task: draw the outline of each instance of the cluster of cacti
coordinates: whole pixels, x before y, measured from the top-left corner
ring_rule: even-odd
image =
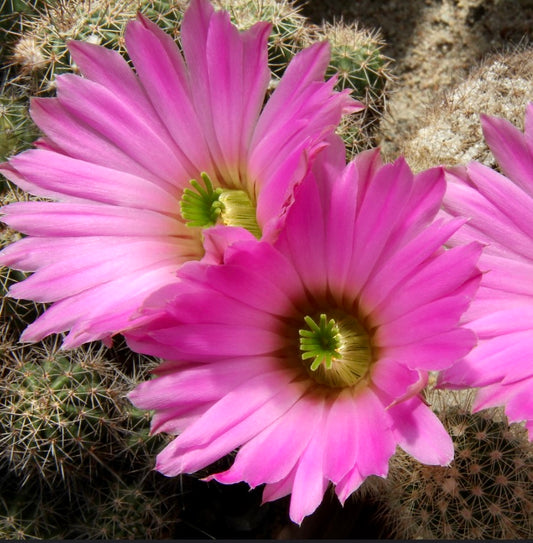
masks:
[[[119,478],[93,483],[92,488],[79,499],[79,522],[71,528],[90,539],[162,539],[171,537],[173,526],[179,522],[178,497],[178,486],[177,481],[162,480],[162,476],[154,472],[141,474],[133,472],[128,474],[124,472]]]
[[[338,73],[339,78],[338,87],[352,89],[354,98],[362,99],[367,106],[364,113],[345,119],[339,133],[346,139],[348,151],[352,154],[371,145],[374,125],[383,112],[388,82],[391,78],[390,60],[382,54],[383,43],[377,32],[366,31],[353,24],[339,24],[317,27],[310,25],[297,5],[290,0],[217,0],[217,6],[229,11],[232,21],[242,30],[261,20],[271,21],[272,29],[269,39],[269,62],[273,75],[273,87],[294,55],[305,46],[320,40],[329,40],[332,48],[331,62],[326,75],[331,76]],[[121,0],[115,3],[108,0],[90,0],[58,1],[42,0],[31,14],[22,19],[16,40],[4,55],[15,68],[9,82],[11,87],[30,95],[45,95],[54,93],[56,75],[77,70],[68,51],[67,42],[72,39],[83,40],[103,45],[127,56],[124,41],[124,25],[140,11],[177,39],[181,20],[187,0]],[[19,151],[29,138],[25,137],[17,148],[12,142],[4,155]]]
[[[20,35],[11,53],[10,61],[18,67],[18,76],[14,79],[13,84],[28,86],[32,94],[45,94],[53,91],[55,77],[60,74],[75,69],[67,48],[67,40],[78,39],[101,44],[123,52],[123,32],[125,23],[136,14],[137,4],[134,0],[121,0],[117,2],[110,2],[106,0],[77,0],[71,1],[60,0],[56,2],[45,1],[36,15],[23,19]]]
[[[133,368],[120,368],[110,360],[113,353],[120,360],[120,347],[110,351],[103,346],[91,345],[71,351],[60,351],[58,338],[32,346],[17,344],[17,336],[7,319],[2,325],[0,407],[0,466],[5,480],[0,489],[0,536],[4,539],[85,537],[94,538],[130,539],[170,537],[179,517],[176,496],[180,480],[168,479],[152,471],[154,456],[163,444],[162,436],[149,436],[149,416],[131,406],[125,395],[137,380],[146,379],[146,371],[154,364],[147,358]]]
[[[502,413],[495,409],[472,414],[467,406],[456,405],[443,406],[439,410],[439,416],[454,440],[455,458],[449,467],[423,465],[401,451],[393,458],[383,510],[389,537],[404,539],[519,539],[531,537],[533,526],[533,447],[520,427],[510,427]]]

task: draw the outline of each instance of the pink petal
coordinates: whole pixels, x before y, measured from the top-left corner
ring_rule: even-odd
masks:
[[[208,97],[212,100],[210,112],[217,140],[222,150],[223,154],[217,162],[223,161],[228,171],[244,160],[248,152],[253,131],[261,109],[270,77],[267,55],[267,39],[271,28],[270,24],[264,22],[258,23],[246,32],[239,32],[230,22],[229,14],[224,12],[216,12],[213,17],[206,43],[206,50],[209,85]],[[239,180],[235,178],[235,184],[239,186]]]
[[[384,348],[415,343],[422,339],[431,337],[454,328],[458,325],[460,318],[470,303],[470,299],[461,294],[454,296],[443,297],[421,306],[389,322],[380,325],[374,336],[375,345]]]
[[[325,443],[322,432],[323,422],[323,417],[320,417],[316,422],[311,438],[301,457],[296,469],[291,498],[289,512],[291,520],[300,525],[304,517],[314,512],[321,502],[328,485],[328,481],[324,474],[323,462]],[[321,414],[323,414],[323,405],[316,401],[315,409]]]
[[[282,417],[241,447],[231,468],[227,471],[213,476],[217,480],[225,484],[246,481],[252,488],[264,483],[275,483],[281,481],[290,474],[308,445],[314,430],[321,418],[321,404],[310,394],[300,398]]]
[[[69,41],[68,47],[72,57],[80,71],[84,76],[108,89],[114,94],[120,96],[122,101],[134,110],[141,108],[147,110],[151,110],[149,103],[136,75],[124,58],[118,52],[101,46],[79,41]]]
[[[533,398],[531,394],[531,387],[533,383],[533,377],[519,382],[504,386],[497,384],[486,387],[478,391],[473,407],[474,412],[490,407],[505,405],[506,407],[505,411],[511,422],[518,422],[525,421],[531,436],[531,423],[533,420]]]
[[[133,390],[127,396],[137,408],[148,410],[157,410],[174,408],[178,409],[183,405],[203,403],[220,399],[247,380],[255,377],[262,372],[267,373],[273,369],[260,360],[243,358],[243,359],[222,360],[215,365],[207,364],[190,366],[179,371],[166,374],[140,384]]]
[[[373,314],[377,305],[389,296],[393,298],[396,291],[400,290],[405,282],[423,268],[429,261],[441,248],[454,232],[464,224],[464,220],[456,219],[445,223],[440,220],[434,222],[394,254],[389,257],[370,277],[360,295],[361,304],[369,314]]]
[[[426,380],[425,373],[422,377],[420,372],[415,370],[410,369],[400,362],[390,359],[380,357],[372,367],[371,374],[372,383],[381,390],[396,400],[401,398],[410,393],[414,387],[419,389],[425,384]]]
[[[99,84],[70,74],[66,74],[57,79],[58,102],[76,121],[99,134],[100,138],[108,141],[160,179],[172,184],[175,179],[190,179],[190,175],[186,171],[174,146],[166,134],[160,130],[159,120],[154,118],[153,111],[143,111],[139,106],[132,110],[125,105],[120,98]]]
[[[394,164],[390,164],[382,167],[366,191],[358,211],[356,222],[353,228],[357,234],[351,252],[358,257],[353,262],[350,278],[354,295],[358,293],[357,287],[361,288],[379,261],[380,256],[387,244],[392,231],[396,228],[396,224],[402,220],[404,212],[404,206],[408,203],[405,194],[410,192],[413,181],[413,176],[404,160],[399,160]]]
[[[533,277],[533,260],[517,259],[506,258],[490,254],[486,254],[482,256],[481,262],[483,266],[487,271],[484,275],[482,285],[487,288],[493,289],[524,296],[528,299],[533,296],[533,283],[530,278]]]
[[[356,464],[346,476],[341,483],[337,484],[335,488],[335,492],[341,504],[344,505],[349,496],[359,488],[366,478],[361,475]]]
[[[489,201],[483,195],[470,185],[469,179],[448,174],[448,181],[447,190],[444,200],[444,210],[451,215],[464,217],[469,219],[468,223],[461,229],[456,237],[456,243],[464,243],[474,239],[488,245],[487,252],[493,254],[510,255],[519,254],[528,258],[533,252],[533,240],[528,236],[517,230],[506,214],[502,212]]]
[[[461,246],[450,249],[436,256],[421,269],[410,277],[401,287],[394,291],[374,309],[373,315],[377,324],[388,322],[438,298],[452,294],[462,294],[472,297],[477,289],[481,278],[478,270],[474,267],[479,258],[482,248],[480,244],[474,242],[466,246]]]
[[[385,352],[388,357],[400,360],[408,367],[412,369],[431,371],[441,370],[449,367],[455,362],[467,355],[476,344],[476,336],[472,331],[464,328],[459,328],[432,337],[421,340],[413,344],[392,347]]]
[[[207,465],[248,441],[282,416],[301,396],[305,390],[298,384],[290,384],[290,376],[285,372],[273,372],[251,380],[231,392],[211,408],[199,419],[190,426],[158,455],[156,469],[169,477],[184,472],[191,473]]]
[[[112,243],[102,246],[101,242],[97,250],[92,253],[85,253],[67,257],[64,252],[61,260],[42,267],[26,280],[13,285],[10,289],[10,295],[17,298],[23,298],[43,302],[56,301],[79,293],[110,281],[121,280],[127,268],[129,274],[141,275],[146,271],[150,271],[159,267],[172,266],[176,269],[179,265],[180,260],[176,245],[170,241],[155,239],[124,238],[122,244]],[[47,246],[51,249],[55,249],[53,242]],[[70,270],[68,274],[64,274],[66,269]],[[10,252],[6,251],[8,257]]]
[[[180,52],[172,38],[147,19],[139,15],[137,20],[129,23],[126,29],[125,36],[128,51],[133,61],[143,87],[158,114],[176,145],[183,163],[187,168],[188,176],[180,181],[185,184],[189,179],[197,177],[199,172],[206,171],[213,175],[214,169],[205,138],[202,124],[194,108],[190,78]]]
[[[303,287],[297,274],[287,259],[270,245],[266,243],[250,242],[245,241],[233,244],[226,250],[224,266],[216,266],[189,265],[180,269],[180,277],[201,284],[206,285],[230,298],[245,299],[247,305],[254,307],[264,312],[282,316],[296,312],[293,302],[301,293]]]
[[[137,157],[131,157],[125,152],[114,145],[110,145],[108,141],[79,119],[67,112],[56,98],[34,98],[31,102],[30,112],[34,121],[45,134],[52,144],[55,151],[60,151],[72,157],[107,167],[109,164],[113,164],[114,168],[156,182],[162,181],[138,162]],[[74,139],[71,134],[77,134]],[[143,151],[143,156],[147,155]]]
[[[269,179],[275,171],[279,162],[284,160],[297,148],[311,150],[325,135],[332,133],[334,128],[339,122],[342,114],[353,107],[353,100],[346,93],[333,92],[334,79],[324,83],[323,79],[329,58],[328,44],[320,43],[307,48],[296,55],[292,60],[261,114],[251,144],[250,169],[256,179]],[[276,160],[271,160],[274,155]]]
[[[399,229],[403,230],[403,234],[407,240],[427,228],[428,224],[436,215],[441,206],[446,187],[445,171],[441,168],[437,167],[415,174],[412,190],[409,198],[408,211],[405,221]]]
[[[203,244],[205,252],[202,262],[206,264],[222,264],[224,260],[224,254],[227,248],[237,241],[252,241],[256,238],[249,231],[243,228],[218,225],[211,228],[206,229],[202,232],[203,238]]]
[[[100,166],[53,152],[44,150],[30,150],[11,158],[9,168],[14,168],[17,176],[16,182],[19,187],[36,195],[75,203],[90,200],[107,204],[157,211],[175,215],[179,209],[179,200],[176,196],[176,191],[170,192],[146,179],[108,167]]]
[[[356,463],[357,455],[357,441],[358,437],[357,419],[354,415],[354,411],[357,407],[350,391],[346,389],[340,392],[337,398],[333,400],[329,408],[326,422],[323,432],[325,445],[323,467],[325,476],[334,483],[338,483],[353,467]]]
[[[189,426],[194,423],[209,409],[215,404],[215,400],[202,403],[184,404],[178,408],[174,407],[167,409],[160,409],[153,415],[150,427],[150,434],[167,433],[173,435],[177,435],[184,431]]]
[[[502,380],[507,375],[512,380],[531,374],[531,356],[533,352],[533,338],[530,330],[520,331],[495,337],[489,341],[483,341],[461,364],[457,364],[445,371],[440,378],[440,384],[453,384],[461,386],[470,386],[474,387],[483,386]],[[512,360],[512,365],[508,362]]]
[[[278,168],[261,188],[257,186],[255,190],[259,191],[256,211],[258,224],[262,230],[262,239],[268,241],[275,241],[285,221],[287,212],[294,200],[294,190],[307,173],[311,157],[306,153],[302,153],[301,149],[296,148],[285,160],[281,161]]]
[[[336,486],[336,492],[342,504],[351,493],[355,491],[365,478],[370,475],[386,476],[388,472],[388,462],[394,451],[395,445],[390,428],[391,422],[386,412],[385,407],[378,397],[370,388],[358,390],[354,395],[355,408],[353,415],[356,420],[357,434],[354,438],[357,444],[356,464]]]
[[[533,155],[530,149],[527,145],[523,134],[506,119],[481,115],[481,122],[485,139],[492,152],[506,176],[510,178],[531,196],[533,196],[533,184],[531,178],[533,159]]]
[[[288,125],[296,109],[290,110],[286,105],[293,102],[314,82],[318,81],[322,82],[329,60],[329,46],[325,41],[307,48],[297,54],[290,62],[283,76],[265,107],[258,122],[254,135],[253,147],[257,146],[261,140],[267,136],[271,137],[275,129]]]
[[[453,460],[454,448],[452,440],[440,421],[432,411],[419,398],[415,397],[400,403],[390,408],[388,412],[394,423],[393,430],[395,438],[402,449],[422,463],[433,465],[447,465]]]
[[[149,292],[174,280],[175,266],[159,268],[145,272],[140,277],[136,274],[124,275],[118,280],[109,282],[64,299],[53,304],[50,308],[25,330],[21,337],[22,341],[38,341],[49,334],[61,332],[70,329],[71,331],[63,343],[63,348],[70,348],[80,345],[85,342],[105,338],[132,326],[132,316]],[[138,324],[144,321],[138,319]]]
[[[276,500],[286,496],[291,493],[294,482],[296,466],[289,475],[277,483],[273,483],[265,485],[263,492],[262,504],[267,502]]]
[[[309,174],[295,192],[295,201],[286,220],[285,226],[276,243],[276,248],[288,258],[308,289],[318,294],[327,284],[326,268],[324,211],[316,183],[313,176]]]
[[[524,304],[504,311],[490,313],[481,318],[477,319],[470,324],[481,338],[488,339],[502,335],[517,332],[530,330],[533,320],[533,306]]]
[[[523,191],[505,177],[497,172],[481,164],[473,162],[468,166],[468,175],[478,191],[489,201],[506,216],[510,228],[517,230],[529,237],[533,237],[533,210],[524,204],[525,196]],[[530,172],[533,172],[533,156],[531,160]]]
[[[45,202],[15,202],[1,209],[4,216],[2,220],[11,227],[26,234],[42,237],[55,236],[61,237],[90,236],[139,236],[162,235],[173,236],[190,235],[183,224],[170,217],[152,211],[99,204],[80,204]]]
[[[174,350],[175,354],[173,358],[177,358],[189,361],[193,361],[198,358],[213,359],[221,357],[269,355],[286,346],[287,340],[279,335],[278,331],[274,329],[264,329],[242,324],[236,325],[219,323],[209,324],[182,324],[166,329],[155,329],[149,335],[158,342],[171,346]],[[217,352],[213,353],[213,345],[217,345]]]
[[[353,246],[356,233],[354,226],[357,212],[358,172],[353,161],[342,171],[342,175],[331,185],[331,202],[328,211],[326,229],[328,236],[328,242],[326,246],[327,254],[325,258],[325,263],[327,267],[327,275],[332,293],[342,298],[350,270],[353,257],[352,251],[346,249]],[[333,175],[326,177],[319,177],[321,183],[328,178],[334,179]]]

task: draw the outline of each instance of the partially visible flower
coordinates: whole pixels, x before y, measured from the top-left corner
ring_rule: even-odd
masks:
[[[259,236],[269,237],[277,228],[294,185],[302,179],[307,163],[338,123],[343,112],[362,108],[345,93],[332,91],[336,80],[323,81],[330,54],[327,43],[316,44],[296,55],[274,93],[262,108],[270,77],[267,62],[267,41],[270,25],[262,22],[241,33],[230,23],[228,12],[216,12],[207,0],[192,0],[183,20],[181,36],[182,52],[170,37],[141,15],[127,26],[125,39],[135,72],[118,53],[93,44],[72,42],[69,49],[84,77],[69,74],[57,77],[57,97],[32,100],[31,115],[45,135],[37,144],[38,149],[19,154],[1,167],[2,173],[26,191],[58,202],[21,202],[3,208],[3,222],[29,236],[1,252],[0,263],[35,274],[10,289],[11,296],[55,304],[24,332],[22,340],[36,341],[51,333],[71,330],[64,344],[68,348],[91,340],[105,338],[131,326],[131,317],[149,293],[175,280],[175,272],[184,261],[203,257],[202,229],[218,223],[243,225]]]
[[[449,182],[443,207],[448,215],[468,217],[469,221],[451,240],[455,243],[477,240],[487,244],[479,263],[484,273],[478,294],[465,316],[465,321],[479,336],[479,344],[466,359],[443,373],[440,380],[442,386],[455,387],[480,387],[473,407],[476,411],[487,407],[505,405],[510,421],[525,421],[530,437],[533,441],[533,102],[526,109],[524,134],[505,119],[482,116],[481,121],[486,140],[504,175],[476,162],[471,163],[468,167],[454,170],[448,174]]]
[[[342,502],[370,475],[387,476],[388,462],[397,445],[424,463],[446,465],[453,459],[452,440],[419,394],[426,383],[429,370],[441,370],[466,355],[475,344],[474,333],[457,325],[479,284],[480,274],[476,267],[481,247],[476,243],[444,251],[443,244],[464,221],[432,221],[440,206],[445,187],[442,169],[435,169],[413,176],[403,159],[382,167],[378,151],[367,151],[345,167],[344,149],[333,146],[321,152],[297,193],[275,244],[234,237],[223,247],[228,228],[208,230],[211,264],[190,261],[180,269],[181,282],[163,289],[148,300],[145,310],[151,311],[168,302],[166,311],[148,325],[126,333],[131,348],[168,359],[155,372],[159,376],[138,386],[129,396],[136,406],[155,411],[151,430],[179,435],[158,455],[156,469],[169,476],[197,471],[240,446],[233,467],[212,477],[223,483],[247,482],[253,487],[266,482],[263,497],[266,502],[292,493],[290,515],[298,524],[318,506],[330,481],[334,482],[336,494]]]

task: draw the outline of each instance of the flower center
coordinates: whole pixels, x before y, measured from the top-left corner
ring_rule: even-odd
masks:
[[[187,226],[206,228],[219,224],[243,227],[260,239],[261,232],[256,219],[256,208],[245,191],[218,187],[215,189],[207,173],[201,173],[203,185],[195,179],[190,181],[192,188],[185,188],[180,203],[181,214]]]
[[[351,315],[343,314],[328,319],[327,315],[322,312],[317,320],[305,315],[304,320],[307,326],[299,330],[301,359],[309,374],[318,383],[331,387],[346,387],[355,385],[366,375],[373,360],[370,339],[365,329],[359,321]]]

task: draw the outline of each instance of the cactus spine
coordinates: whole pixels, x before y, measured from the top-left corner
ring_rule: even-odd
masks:
[[[502,411],[494,409],[472,414],[463,406],[449,405],[441,409],[439,416],[454,440],[455,458],[449,467],[422,465],[404,453],[398,453],[393,459],[389,476],[389,488],[386,498],[385,517],[393,530],[392,537],[410,539],[432,539],[436,538],[457,539],[517,539],[530,537],[533,532],[533,446],[528,440],[522,427],[515,425],[510,428]]]
[[[479,119],[480,113],[506,118],[516,126],[523,128],[525,106],[532,98],[533,80],[533,46],[520,48],[490,57],[472,71],[465,81],[444,95],[440,103],[429,110],[426,117],[428,121],[405,140],[401,146],[402,151],[413,170],[420,171],[439,164],[450,166],[466,164],[472,160],[477,160],[494,169],[497,165],[484,140]]]

